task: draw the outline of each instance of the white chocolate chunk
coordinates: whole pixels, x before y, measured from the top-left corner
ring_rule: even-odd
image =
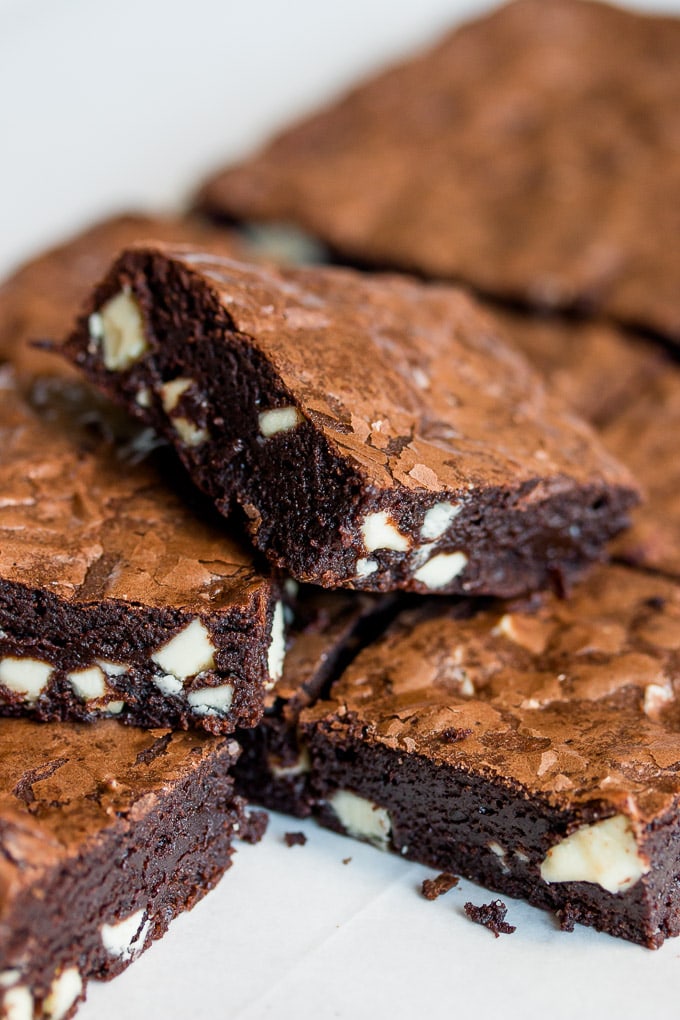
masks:
[[[626,816],[620,814],[594,824],[581,827],[549,850],[540,868],[541,878],[548,883],[579,881],[595,883],[611,893],[623,892],[631,887],[650,870],[650,865],[639,853],[630,821]]]
[[[162,404],[164,411],[168,414],[176,407],[183,393],[193,385],[193,380],[189,378],[182,378],[180,377],[161,385],[160,390]]]
[[[209,431],[198,426],[185,417],[176,417],[171,419],[172,425],[184,443],[188,446],[197,446],[207,441],[209,437]]]
[[[361,527],[361,531],[365,547],[370,552],[379,549],[385,549],[399,551],[407,551],[410,546],[410,539],[399,531],[390,518],[387,511],[381,511],[367,515]]]
[[[450,553],[441,553],[434,556],[429,560],[414,573],[414,579],[422,583],[431,590],[436,590],[445,586],[465,569],[468,562],[467,556],[461,552],[454,552]]]
[[[178,695],[183,692],[183,681],[174,676],[167,674],[166,675],[154,677],[153,682],[158,689],[166,696],[173,695]]]
[[[130,668],[129,664],[121,663],[116,663],[108,660],[96,659],[95,662],[106,675],[113,677],[126,674]]]
[[[34,1006],[32,994],[26,986],[18,986],[10,989],[5,993],[2,1004],[3,1008],[2,1017],[6,1020],[33,1020],[34,1016]]]
[[[338,790],[327,802],[348,834],[352,836],[369,842],[381,849],[387,850],[392,827],[390,817],[387,810],[362,797],[348,790]]]
[[[63,971],[52,983],[49,995],[43,1002],[43,1015],[46,1020],[62,1020],[68,1013],[82,992],[82,981],[78,968],[72,967]]]
[[[4,686],[17,693],[24,694],[27,702],[34,701],[47,686],[54,668],[48,663],[31,658],[24,658],[6,657],[0,661],[0,681]]]
[[[125,701],[109,701],[104,707],[108,715],[116,715],[120,714],[123,710],[125,706]]]
[[[270,755],[268,759],[269,768],[273,776],[278,778],[288,776],[290,777],[308,773],[311,769],[311,764],[308,750],[304,747],[300,753],[296,762],[288,766],[284,766],[277,764],[277,760],[274,756]]]
[[[269,438],[274,435],[292,430],[304,420],[296,407],[292,406],[285,407],[267,410],[260,413],[258,419],[259,428],[260,432],[265,438]]]
[[[129,960],[135,955],[142,950],[150,924],[150,920],[144,921],[145,910],[143,909],[114,924],[104,924],[100,932],[102,943],[105,949],[110,955],[125,961]]]
[[[77,696],[83,700],[93,699],[103,697],[106,692],[106,686],[104,673],[97,665],[89,668],[83,669],[69,673],[67,677],[70,684]]]
[[[0,988],[7,988],[17,983],[21,977],[21,971],[18,969],[8,969],[0,973]]]
[[[182,679],[195,675],[214,666],[214,654],[216,650],[210,639],[209,631],[197,617],[150,657],[166,673]]]
[[[126,369],[141,357],[147,349],[141,310],[136,300],[128,290],[124,290],[109,300],[98,312],[90,316],[89,323],[90,336],[101,344],[104,364],[109,371],[121,371]]]
[[[504,858],[506,855],[506,851],[500,844],[495,841],[492,841],[487,844],[488,849],[500,858]]]
[[[646,715],[654,721],[658,721],[662,711],[674,698],[672,687],[669,685],[652,684],[645,686],[643,705],[643,709]]]
[[[275,681],[281,678],[283,671],[286,649],[284,608],[282,602],[278,601],[275,607],[272,623],[271,638],[267,659],[267,665],[270,678]]]
[[[137,405],[143,408],[147,408],[151,407],[152,401],[152,395],[150,389],[147,387],[141,387],[138,391],[135,398]]]
[[[359,577],[365,577],[370,575],[378,570],[378,564],[376,560],[365,558],[361,558],[357,560],[356,567],[356,575]]]
[[[420,531],[421,539],[433,541],[441,537],[446,531],[453,520],[462,511],[461,503],[440,502],[433,505],[426,513]]]
[[[230,683],[218,686],[198,689],[190,692],[187,699],[189,704],[197,714],[205,715],[226,714],[232,705],[233,697],[233,687]]]

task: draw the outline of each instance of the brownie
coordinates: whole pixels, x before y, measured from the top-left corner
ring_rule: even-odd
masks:
[[[600,310],[622,322],[640,325],[680,342],[680,149],[680,18],[647,16],[583,0],[517,0],[450,33],[434,47],[364,83],[326,109],[286,131],[252,158],[217,175],[204,186],[197,200],[200,207],[222,218],[291,221],[328,243],[345,261],[412,270],[431,277],[469,281],[482,291],[536,305]]]
[[[234,234],[214,229],[195,218],[165,217],[130,213],[103,220],[26,263],[0,285],[0,361],[12,361],[20,377],[29,380],[37,376],[76,374],[65,360],[48,349],[34,346],[35,341],[61,339],[71,326],[78,309],[117,253],[134,242],[150,238],[171,242],[220,244],[233,253],[245,250]]]
[[[593,434],[546,391],[525,361],[505,345],[501,329],[461,290],[394,277],[373,277],[335,268],[281,269],[239,263],[216,254],[161,246],[138,246],[124,253],[94,293],[65,349],[93,382],[175,445],[192,478],[224,515],[239,506],[256,547],[298,580],[368,590],[511,595],[551,583],[564,583],[588,561],[600,557],[605,542],[625,525],[635,494],[632,479],[607,456]]]
[[[309,757],[297,738],[300,712],[327,693],[332,683],[361,649],[384,629],[398,604],[389,596],[321,590],[308,587],[289,598],[286,652],[281,677],[266,695],[264,717],[256,729],[238,729],[235,734],[243,751],[234,769],[237,790],[252,802],[299,817],[308,816],[313,808],[309,788]]]
[[[456,874],[607,932],[654,948],[680,931],[680,732],[678,652],[680,648],[680,586],[666,579],[623,566],[600,567],[565,602],[553,596],[496,605],[461,618],[461,606],[434,599],[400,615],[379,641],[363,650],[333,687],[330,699],[302,712],[301,726],[310,759],[310,779],[320,817],[327,825],[441,870]]]
[[[0,732],[0,1012],[10,1020],[67,1020],[84,997],[87,979],[112,979],[167,930],[171,919],[191,907],[217,883],[231,862],[233,836],[251,834],[241,799],[235,795],[230,770],[239,750],[234,739],[163,730],[123,729],[110,719],[93,724],[60,723],[44,726],[28,719],[1,719]]]
[[[67,380],[42,381],[34,407],[18,391],[8,367],[0,373],[0,715],[30,714],[41,720],[85,720],[114,715],[121,721],[147,726],[200,727],[215,733],[256,724],[262,715],[266,687],[278,677],[283,649],[282,609],[276,598],[277,586],[260,572],[247,548],[214,524],[212,511],[179,498],[177,470],[158,470],[149,462],[137,463],[149,440],[135,438],[123,448],[101,436],[99,411],[92,411],[80,386],[71,387]]]

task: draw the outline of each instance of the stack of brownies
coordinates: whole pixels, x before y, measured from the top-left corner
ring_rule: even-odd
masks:
[[[380,76],[201,187],[191,215],[162,220],[133,215],[106,222],[19,270],[0,290],[0,995],[7,1020],[64,1020],[75,1011],[89,977],[112,978],[215,883],[230,863],[232,838],[259,839],[265,818],[243,800],[295,814],[554,911],[565,928],[580,922],[653,948],[680,931],[680,479],[674,430],[680,416],[680,102],[680,20],[643,17],[585,0],[518,0],[444,38],[437,48]],[[279,265],[252,241],[252,223],[291,224],[312,234],[339,265]]]

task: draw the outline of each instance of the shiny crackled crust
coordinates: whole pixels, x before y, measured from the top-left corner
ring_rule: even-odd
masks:
[[[680,156],[676,142],[680,128],[680,18],[647,16],[580,0],[518,0],[449,34],[434,47],[368,81],[331,106],[282,134],[257,155],[209,180],[198,196],[198,205],[216,215],[240,219],[288,221],[301,225],[351,261],[418,271],[429,276],[462,279],[487,292],[517,298],[534,305],[596,307],[628,323],[643,325],[680,341],[680,301],[677,284],[680,261]]]
[[[145,725],[200,726],[218,733],[257,723],[263,709],[265,685],[273,680],[268,659],[274,638],[282,641],[272,582],[260,575],[246,549],[209,521],[200,508],[183,503],[171,486],[174,479],[134,460],[142,451],[134,439],[124,452],[100,435],[106,423],[79,387],[62,381],[45,382],[33,391],[39,412],[19,395],[13,374],[6,368],[0,375],[0,714],[11,715],[30,713],[41,719],[88,719],[114,714],[122,721]]]
[[[28,720],[4,720],[0,720],[0,1005],[11,1017],[70,1017],[83,996],[87,979],[111,979],[167,930],[170,921],[212,889],[230,863],[232,837],[249,833],[249,824],[229,773],[239,751],[235,741],[163,730],[121,729],[113,720],[87,725],[54,723],[48,727]]]
[[[257,547],[299,579],[360,589],[515,594],[571,574],[601,553],[603,543],[623,526],[634,496],[632,480],[603,451],[592,434],[545,391],[520,357],[508,350],[496,325],[461,291],[390,277],[370,277],[333,269],[281,270],[250,266],[214,254],[162,247],[133,249],[123,255],[94,296],[66,349],[91,379],[175,444],[193,478],[224,513],[240,504]]]
[[[624,567],[601,567],[564,602],[550,596],[540,604],[506,604],[460,619],[463,607],[425,606],[403,614],[380,641],[364,650],[332,689],[331,699],[303,712],[302,729],[310,754],[311,786],[322,819],[334,827],[402,851],[407,856],[558,911],[567,923],[576,920],[653,947],[680,931],[678,884],[680,729],[678,655],[680,648],[680,588],[674,583]],[[563,844],[571,837],[568,847],[595,839],[595,864],[568,872]]]

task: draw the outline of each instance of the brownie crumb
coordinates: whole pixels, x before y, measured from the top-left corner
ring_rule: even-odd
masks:
[[[492,931],[496,939],[501,933],[510,934],[515,933],[516,927],[505,922],[507,907],[501,900],[494,900],[489,903],[477,906],[470,902],[465,903],[464,908],[466,915],[473,921]]]
[[[473,731],[469,728],[460,728],[450,727],[440,732],[440,739],[446,743],[454,743],[462,740],[471,735]]]
[[[268,814],[264,811],[260,810],[250,810],[247,815],[245,824],[241,828],[239,835],[240,839],[245,842],[251,844],[256,844],[262,839],[268,826],[269,818]]]
[[[345,865],[349,864],[352,860],[352,857],[348,857],[343,859],[342,860],[342,864]]]
[[[571,903],[567,903],[555,913],[561,930],[567,932],[573,932],[577,918],[577,914]]]
[[[421,890],[424,897],[429,900],[434,900],[459,884],[459,878],[451,873],[443,872],[433,879],[425,879],[422,884]]]
[[[287,846],[292,847],[296,845],[305,845],[307,841],[307,838],[303,832],[289,832],[284,834],[284,839]]]

